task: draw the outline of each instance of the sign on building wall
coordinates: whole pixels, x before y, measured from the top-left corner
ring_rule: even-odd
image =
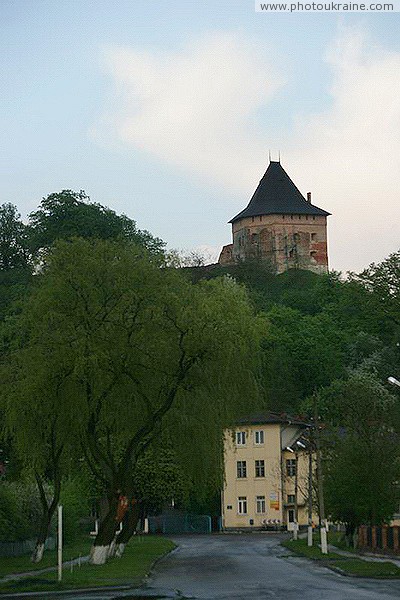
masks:
[[[270,495],[270,509],[279,510],[279,497],[277,492],[271,492]]]

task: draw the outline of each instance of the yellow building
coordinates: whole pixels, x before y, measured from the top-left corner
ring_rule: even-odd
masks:
[[[225,483],[222,495],[222,516],[224,529],[255,529],[284,526],[291,529],[296,519],[300,526],[308,524],[309,453],[307,447],[306,439],[302,437],[310,427],[307,423],[284,416],[269,413],[244,420],[234,429],[225,432]]]

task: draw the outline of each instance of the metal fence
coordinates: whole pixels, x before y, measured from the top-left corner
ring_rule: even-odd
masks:
[[[36,539],[31,540],[27,540],[12,542],[0,542],[0,557],[15,557],[20,556],[31,553],[34,548],[36,543]],[[55,549],[56,545],[56,539],[51,537],[46,540],[45,548],[51,550]]]
[[[195,515],[186,513],[173,515],[170,514],[153,517],[149,517],[149,532],[154,534],[158,533],[167,534],[194,533],[202,533],[204,534],[211,533],[212,529],[212,521],[210,516],[206,515]]]

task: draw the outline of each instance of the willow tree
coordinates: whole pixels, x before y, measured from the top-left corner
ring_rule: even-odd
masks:
[[[42,512],[40,520],[37,524],[37,540],[31,557],[33,562],[41,562],[51,522],[60,498],[62,478],[71,462],[75,439],[74,418],[63,395],[63,388],[66,378],[70,374],[61,354],[53,347],[49,353],[44,347],[37,356],[34,349],[36,344],[35,332],[25,313],[8,328],[3,327],[4,338],[13,333],[13,339],[3,356],[1,405],[3,410],[2,428],[12,443],[15,455],[20,461],[22,466],[36,481]]]
[[[259,342],[265,323],[253,315],[244,289],[228,278],[193,285],[180,272],[165,267],[159,257],[151,256],[143,248],[129,243],[77,239],[72,242],[59,242],[47,256],[44,271],[22,314],[29,324],[28,347],[31,354],[44,365],[49,354],[58,358],[50,363],[51,377],[59,373],[61,402],[58,409],[75,418],[74,426],[81,442],[82,452],[90,468],[106,489],[108,508],[93,546],[91,560],[95,564],[103,563],[114,546],[121,552],[134,529],[137,512],[131,511],[131,518],[119,537],[115,537],[121,514],[120,499],[131,506],[136,496],[134,472],[138,461],[146,450],[162,435],[170,440],[181,458],[190,443],[190,459],[186,458],[186,467],[194,473],[202,469],[202,459],[221,468],[222,429],[232,423],[235,417],[249,410],[258,397],[256,378]],[[26,386],[34,375],[26,371]]]

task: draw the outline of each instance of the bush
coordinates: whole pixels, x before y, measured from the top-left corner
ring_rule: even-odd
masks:
[[[23,497],[21,493],[21,489],[15,483],[2,482],[0,489],[0,542],[11,542],[18,541],[30,538],[34,535],[32,528],[33,521],[23,509]]]
[[[63,482],[62,487],[60,502],[63,506],[63,535],[66,543],[70,543],[76,541],[82,533],[87,531],[87,520],[89,513],[90,506],[89,501],[90,493],[88,489],[88,484],[84,477],[74,476],[67,479]]]

